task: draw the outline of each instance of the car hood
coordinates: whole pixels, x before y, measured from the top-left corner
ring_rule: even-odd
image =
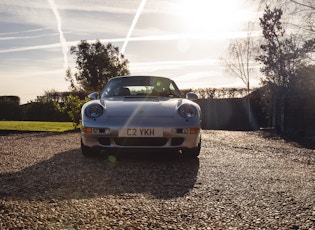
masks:
[[[158,116],[159,117],[173,117],[177,107],[182,104],[182,98],[154,98],[156,97],[150,98],[125,97],[121,99],[108,100],[104,100],[101,102],[105,107],[106,112],[108,117],[131,117],[129,116],[138,117],[144,116],[146,117],[150,116],[154,117]]]

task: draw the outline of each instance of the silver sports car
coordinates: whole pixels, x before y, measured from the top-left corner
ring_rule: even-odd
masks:
[[[89,95],[90,101],[85,104],[82,108],[81,148],[84,155],[88,156],[101,150],[118,149],[151,149],[172,150],[181,151],[184,156],[198,157],[201,146],[201,114],[200,107],[193,100],[197,99],[197,95],[192,93],[187,93],[186,98],[182,98],[180,91],[174,82],[170,79],[163,77],[141,76],[125,76],[110,79],[105,86],[101,94],[93,93]]]

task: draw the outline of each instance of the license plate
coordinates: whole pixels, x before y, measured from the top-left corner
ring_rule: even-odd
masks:
[[[163,130],[159,128],[124,128],[119,131],[119,136],[122,137],[162,137],[163,135]]]

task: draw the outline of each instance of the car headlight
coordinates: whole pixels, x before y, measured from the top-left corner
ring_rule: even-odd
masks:
[[[85,110],[85,114],[90,118],[96,118],[102,115],[103,113],[103,107],[101,105],[97,104],[92,104],[88,106]]]
[[[190,119],[195,118],[197,116],[198,112],[196,107],[192,105],[188,104],[184,104],[180,106],[178,110],[179,115],[185,118]]]

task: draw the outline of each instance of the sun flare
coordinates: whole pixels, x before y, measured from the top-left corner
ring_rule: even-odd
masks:
[[[178,15],[182,18],[186,28],[190,31],[195,32],[205,31],[206,32],[213,31],[211,32],[220,31],[230,31],[234,29],[235,25],[241,21],[244,21],[248,15],[242,10],[241,5],[239,0],[215,0],[217,1],[209,0],[179,0],[176,11]]]

